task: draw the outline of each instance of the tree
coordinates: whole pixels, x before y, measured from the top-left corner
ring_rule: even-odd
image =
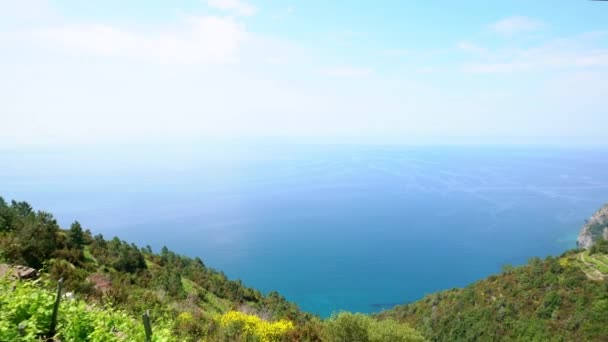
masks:
[[[9,217],[10,217],[12,213],[5,200],[0,196],[0,232],[9,230]]]
[[[205,264],[204,263],[200,257],[195,257],[194,261],[196,261],[194,262],[200,266],[200,267],[205,268]]]
[[[13,201],[11,202],[11,206],[19,216],[24,217],[25,217],[33,213],[33,209],[32,208],[28,203],[24,201],[20,202]]]
[[[83,230],[79,222],[75,221],[71,226],[69,231],[68,234],[68,244],[70,248],[81,249],[83,249],[84,243],[84,235]]]
[[[7,222],[4,218],[0,216],[0,232],[7,231],[9,227]]]
[[[22,227],[16,233],[16,238],[21,241],[20,248],[21,259],[30,266],[36,268],[41,268],[44,261],[51,258],[55,252],[57,245],[57,233],[59,228],[56,222],[53,218],[51,214],[44,212],[38,212],[38,214],[29,215],[23,219]]]
[[[165,268],[163,273],[159,276],[158,280],[160,283],[162,289],[166,291],[169,296],[175,297],[182,296],[184,293],[181,276],[178,271],[169,268]]]
[[[150,245],[146,245],[143,250],[144,253],[150,255],[154,254],[153,253],[153,251]]]
[[[111,245],[112,244],[118,243],[114,252],[116,257],[113,266],[116,270],[131,273],[135,273],[140,270],[146,269],[146,265],[144,257],[137,247],[129,245],[117,239],[111,241]]]
[[[160,264],[163,266],[165,266],[171,261],[169,260],[171,253],[167,247],[165,246],[164,245],[161,249],[160,258]]]

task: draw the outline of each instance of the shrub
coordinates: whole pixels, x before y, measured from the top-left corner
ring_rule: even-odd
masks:
[[[236,311],[230,311],[222,315],[217,316],[216,319],[220,327],[220,336],[222,339],[246,341],[277,342],[282,341],[285,335],[294,329],[294,325],[291,321],[281,320],[274,322],[263,321],[259,316],[251,315]]]
[[[39,282],[22,282],[12,283],[5,279],[0,279],[0,341],[39,341],[39,338],[47,333],[50,326],[52,311],[55,295],[48,285],[41,286]],[[60,305],[55,338],[67,341],[89,341],[93,342],[114,341],[144,341],[144,336],[143,324],[132,318],[125,312],[108,308],[101,308],[94,306],[89,306],[81,300],[63,300]],[[155,322],[153,341],[172,341],[170,332],[164,321]],[[21,325],[22,332],[18,331]]]
[[[333,342],[414,342],[425,341],[424,337],[417,331],[406,324],[390,319],[379,321],[369,316],[357,313],[342,312],[329,318],[325,323],[325,340]]]
[[[397,322],[391,319],[388,319],[372,323],[369,329],[369,338],[370,342],[417,342],[425,340],[423,336],[417,331],[406,324]]]
[[[370,317],[357,313],[355,314],[347,312],[342,312],[331,317],[325,322],[325,337],[327,341],[334,342],[344,342],[348,341],[353,342],[370,342],[368,330],[371,324],[372,320]]]

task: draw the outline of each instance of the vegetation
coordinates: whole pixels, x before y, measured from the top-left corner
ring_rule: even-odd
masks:
[[[600,221],[601,222],[595,222],[589,225],[589,230],[594,240],[603,236],[604,229],[608,228],[608,222],[604,222]]]
[[[222,273],[205,266],[202,260],[178,255],[164,247],[157,255],[149,247],[141,248],[116,238],[107,241],[102,235],[94,235],[75,221],[68,230],[61,230],[52,214],[33,210],[29,203],[12,201],[8,203],[0,197],[0,261],[11,264],[24,265],[43,270],[43,281],[46,286],[26,287],[29,291],[39,290],[42,297],[50,299],[45,289],[52,288],[59,278],[64,278],[66,290],[73,292],[82,300],[77,303],[87,302],[97,308],[108,308],[107,315],[113,315],[114,311],[137,318],[149,309],[152,317],[163,318],[162,322],[172,326],[173,334],[179,340],[198,340],[211,335],[218,329],[215,316],[233,310],[247,311],[254,315],[265,317],[267,321],[283,320],[299,324],[309,321],[313,316],[302,311],[274,291],[265,296],[255,289],[246,287],[239,281],[230,280]],[[14,330],[20,322],[6,316],[1,316],[2,324],[8,324]],[[41,334],[33,324],[31,331],[33,335]],[[0,341],[8,340],[0,335]]]
[[[12,282],[5,279],[0,279],[0,341],[39,341],[41,337],[48,333],[56,294],[48,290],[48,284],[37,282]],[[93,305],[87,305],[83,300],[63,300],[60,304],[56,339],[64,341],[144,341],[144,330],[141,323],[132,319],[125,311]],[[153,341],[167,341],[171,335],[169,325],[166,320],[156,320]]]
[[[236,311],[230,311],[216,318],[220,328],[217,336],[221,339],[243,341],[278,342],[284,339],[286,334],[294,330],[294,325],[291,321],[283,320],[275,322],[269,322],[261,319],[260,317]]]
[[[606,254],[595,254],[593,259],[587,252],[577,251],[568,251],[558,258],[549,257],[544,260],[533,258],[525,267],[508,267],[500,274],[475,283],[463,289],[455,289],[430,295],[417,302],[397,307],[379,314],[378,318],[391,318],[411,324],[432,340],[441,341],[603,341],[608,335],[608,282],[599,269],[600,264],[590,260],[605,260]]]
[[[597,239],[597,241],[591,247],[589,251],[590,256],[591,255],[598,254],[608,254],[608,240],[606,240],[602,237],[601,237]]]
[[[75,221],[68,230],[60,229],[51,214],[34,210],[25,202],[5,202],[0,196],[0,262],[25,265],[42,270],[42,276],[36,281],[15,280],[0,276],[0,341],[33,341],[50,337],[65,341],[144,341],[144,331],[141,314],[150,311],[155,341],[241,341],[245,342],[316,341],[345,342],[456,341],[603,341],[608,335],[608,242],[600,239],[588,250],[572,250],[558,257],[534,258],[523,267],[506,266],[501,274],[492,276],[461,289],[454,289],[430,295],[419,301],[392,309],[373,316],[343,312],[324,320],[303,312],[274,291],[265,295],[236,281],[230,280],[222,273],[206,267],[202,260],[178,255],[165,248],[155,254],[150,247],[141,248],[116,238],[109,240],[100,235],[94,235]],[[66,290],[75,293],[75,299],[61,300],[56,335],[49,330],[55,294],[52,290],[59,278],[65,279]]]
[[[347,341],[358,342],[380,342],[384,341],[401,342],[418,342],[425,341],[425,338],[418,332],[405,323],[399,323],[392,319],[387,319],[379,321],[375,318],[361,314],[355,314],[347,312],[342,312],[331,317],[325,322],[324,337],[326,341],[335,342]]]
[[[268,342],[291,341],[352,341],[343,332],[358,328],[359,321],[347,317],[365,317],[360,341],[420,341],[423,337],[409,326],[393,321],[380,322],[370,317],[343,313],[324,322],[314,315],[303,312],[276,292],[265,295],[254,289],[246,287],[239,281],[230,280],[222,273],[207,267],[201,259],[178,255],[165,247],[155,254],[149,246],[142,248],[116,238],[108,240],[83,228],[79,222],[75,222],[66,230],[61,229],[51,214],[34,210],[27,202],[8,202],[0,197],[0,262],[17,265],[26,265],[43,271],[40,279],[34,282],[0,279],[0,341],[35,340],[48,335],[52,309],[55,294],[51,290],[60,278],[64,279],[66,291],[74,292],[76,299],[62,301],[55,338],[64,341],[144,341],[144,329],[140,315],[150,311],[155,341],[245,341]]]

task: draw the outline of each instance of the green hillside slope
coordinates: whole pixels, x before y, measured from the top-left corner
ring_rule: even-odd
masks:
[[[343,312],[324,320],[305,312],[275,292],[265,295],[206,266],[201,259],[180,256],[164,247],[159,253],[114,238],[110,240],[83,229],[77,221],[67,230],[60,229],[51,214],[35,211],[25,202],[5,202],[0,196],[0,341],[34,341],[50,337],[63,341],[139,341],[144,339],[143,312],[150,312],[154,341],[257,341],[264,342],[297,341],[362,342],[453,341],[608,341],[608,242],[598,237],[588,249],[571,250],[558,257],[534,258],[525,266],[504,268],[503,272],[460,289],[454,289],[433,294],[413,303],[399,306],[373,316]],[[65,279],[65,291],[71,295],[62,300],[56,333],[49,331],[56,282],[61,278]],[[16,279],[17,269],[9,265],[26,265],[42,271],[37,281]]]
[[[109,240],[85,230],[75,221],[68,230],[61,230],[51,214],[34,210],[27,202],[5,202],[0,196],[0,321],[0,341],[36,341],[51,337],[61,341],[143,341],[144,329],[141,317],[144,312],[150,312],[154,341],[241,341],[264,342],[295,341],[332,341],[393,342],[424,341],[423,336],[406,324],[390,320],[379,321],[369,316],[347,313],[341,313],[323,321],[311,314],[303,312],[276,292],[271,292],[265,295],[234,280],[230,280],[222,273],[205,266],[202,260],[178,255],[165,248],[155,254],[150,247],[141,248],[116,238]],[[73,292],[75,298],[62,300],[56,332],[49,331],[54,299],[53,289],[60,278],[64,279],[65,291]],[[35,281],[15,279],[16,269],[12,265],[25,265],[41,270],[41,278]]]
[[[410,323],[430,339],[437,341],[608,341],[608,249],[603,241],[598,247],[589,251],[568,251],[558,258],[549,257],[544,260],[533,258],[527,265],[520,267],[506,267],[502,273],[477,282],[462,289],[455,289],[429,295],[417,302],[396,307],[377,315],[382,318],[391,318]]]

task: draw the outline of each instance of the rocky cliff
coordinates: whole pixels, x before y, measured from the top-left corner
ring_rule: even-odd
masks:
[[[608,204],[603,206],[603,207],[587,220],[581,231],[577,240],[577,247],[582,248],[589,249],[597,239],[603,236],[604,238],[608,240]]]

